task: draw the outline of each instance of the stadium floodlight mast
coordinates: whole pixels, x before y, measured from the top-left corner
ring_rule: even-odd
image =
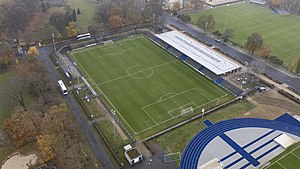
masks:
[[[241,87],[242,87],[244,79],[245,79],[245,75],[246,75],[249,63],[246,61],[245,62],[245,67],[243,76],[241,82]]]
[[[56,56],[57,54],[57,52],[55,42],[55,35],[56,34],[52,33],[52,38],[55,52]]]

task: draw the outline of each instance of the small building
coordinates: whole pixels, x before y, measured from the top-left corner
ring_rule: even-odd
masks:
[[[139,162],[140,161],[142,161],[142,155],[138,149],[136,147],[132,148],[133,147],[129,144],[125,146],[124,145],[125,152],[125,156],[128,161],[130,164],[131,165],[132,165]]]

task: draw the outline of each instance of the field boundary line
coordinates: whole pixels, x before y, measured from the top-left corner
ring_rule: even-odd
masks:
[[[161,64],[151,67],[148,68],[143,70],[139,71],[129,74],[119,77],[113,79],[97,84],[98,85],[103,85],[114,81],[119,80],[123,78],[130,77],[130,75],[134,75],[148,70],[154,69],[158,67],[164,66],[165,65],[170,64],[176,61],[171,61],[169,62],[168,62]]]
[[[277,161],[276,163],[278,163],[282,168],[286,169],[286,167],[284,167],[281,163]]]
[[[89,51],[91,50],[87,50],[88,53],[95,59],[97,58]]]
[[[300,147],[300,145],[298,146],[286,154],[281,157],[271,164],[265,168],[263,169],[266,169],[273,165],[275,163],[279,163],[280,165],[279,161],[284,158],[288,155],[292,153],[292,152]]]
[[[291,154],[295,156],[296,158],[300,160],[300,157],[299,157],[295,154],[292,152]]]
[[[127,39],[121,42],[118,43],[120,44],[116,47],[118,47],[122,45],[126,42],[129,42],[133,44],[135,46],[133,47],[132,47],[121,50],[107,54],[99,56],[95,56],[95,59],[103,58],[104,57],[116,55],[120,55],[126,53],[127,51],[139,48],[140,46],[132,42],[134,40],[130,39]],[[106,50],[104,50],[99,47],[100,50],[104,51]],[[114,48],[109,48],[112,49]]]
[[[151,120],[157,125],[158,123],[143,109],[142,109]]]
[[[95,85],[100,95],[102,94],[111,105],[117,112],[120,116],[130,128],[136,135],[136,132],[135,131],[125,119],[119,111],[110,100],[100,88],[95,82],[91,76],[89,74],[82,66],[77,60],[76,57],[73,56],[74,58],[78,63],[79,65],[87,75],[92,81],[92,83],[94,83],[93,87]]]

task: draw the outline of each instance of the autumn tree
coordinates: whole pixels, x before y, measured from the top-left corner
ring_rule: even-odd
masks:
[[[28,53],[30,56],[38,56],[39,54],[39,53],[38,49],[34,46],[33,46],[29,48]]]
[[[135,25],[141,23],[142,21],[142,15],[141,11],[136,9],[137,8],[130,7],[128,10],[127,15],[128,19],[128,23],[126,23],[130,25],[131,24]]]
[[[190,1],[191,3],[194,7],[194,9],[197,9],[203,7],[204,3],[204,1],[202,0],[192,0]]]
[[[77,132],[79,129],[76,123],[73,122],[70,112],[66,104],[62,103],[63,104],[54,105],[49,108],[45,114],[45,116],[43,119],[43,123],[42,130],[44,134],[50,135],[55,138],[55,142],[51,146],[53,149],[55,155],[53,161],[61,167],[59,168],[85,168],[82,162],[85,156],[82,151],[82,145],[80,140],[81,138]]]
[[[273,5],[278,6],[283,4],[284,2],[284,0],[269,0],[269,2]]]
[[[113,15],[109,17],[109,20],[110,28],[118,28],[123,26],[123,20],[120,16],[116,15]]]
[[[50,161],[51,160],[55,157],[55,153],[53,147],[56,141],[56,139],[55,135],[51,134],[47,134],[45,135],[38,135],[37,138],[37,142],[39,149],[41,152],[43,161],[46,162]]]
[[[180,9],[180,3],[181,2],[177,1],[172,4],[172,8],[171,9],[173,13],[177,13]]]
[[[296,73],[299,73],[300,71],[300,57],[299,57],[293,61],[289,68],[289,71]]]
[[[78,29],[75,22],[69,22],[68,26],[66,26],[66,30],[67,30],[69,36],[73,37],[78,35],[79,33],[79,27]]]
[[[247,41],[245,45],[245,48],[252,54],[256,51],[260,49],[261,48],[263,44],[263,40],[262,36],[258,33],[254,32],[256,33],[252,33],[247,39]]]
[[[264,44],[263,44],[257,52],[257,55],[258,57],[263,59],[267,57],[272,55],[272,50],[271,46]]]
[[[229,39],[233,38],[234,34],[234,30],[232,29],[225,29],[224,33],[222,34],[222,38],[224,42],[228,42],[229,40]]]
[[[15,55],[11,46],[9,45],[2,44],[1,46],[0,44],[0,67],[8,67],[12,65],[13,65],[14,61]]]
[[[4,125],[4,130],[8,137],[16,147],[20,146],[31,141],[35,140],[37,135],[39,134],[41,126],[41,120],[40,116],[37,115],[37,113],[29,112],[18,112],[20,113],[15,113],[9,118],[5,120]]]

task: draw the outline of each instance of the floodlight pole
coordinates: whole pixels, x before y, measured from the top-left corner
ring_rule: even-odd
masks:
[[[55,36],[53,32],[52,34],[53,44],[54,46],[55,54],[57,54],[55,42]]]
[[[247,71],[248,66],[248,62],[246,60],[245,63],[245,68],[242,80],[241,81],[241,88],[242,86],[243,80],[245,79],[245,75]]]

